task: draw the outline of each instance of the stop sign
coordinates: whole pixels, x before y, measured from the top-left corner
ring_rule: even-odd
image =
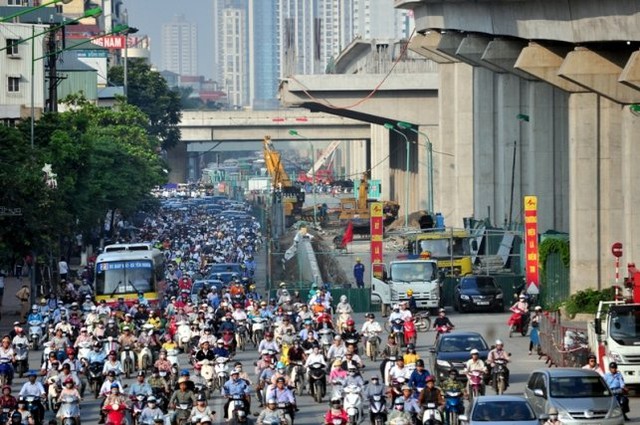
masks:
[[[623,246],[621,242],[616,242],[612,244],[611,251],[614,257],[621,257],[623,254]]]

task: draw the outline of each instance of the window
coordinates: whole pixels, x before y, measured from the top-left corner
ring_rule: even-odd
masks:
[[[8,77],[8,89],[7,87],[8,92],[13,93],[11,92],[16,93],[20,91],[20,78],[18,77]]]
[[[19,45],[19,40],[15,39],[6,39],[6,54],[9,56],[13,56],[18,54],[20,52],[18,51]]]
[[[25,0],[8,0],[7,5],[10,6],[23,6],[23,1]]]

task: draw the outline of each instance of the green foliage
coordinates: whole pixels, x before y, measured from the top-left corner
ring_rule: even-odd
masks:
[[[158,140],[146,131],[148,120],[145,114],[133,105],[119,104],[113,109],[103,109],[89,103],[81,97],[75,96],[67,99],[71,110],[58,114],[47,114],[36,124],[33,150],[29,141],[29,123],[24,123],[20,130],[0,126],[0,178],[4,184],[0,195],[0,206],[22,209],[22,217],[0,217],[0,255],[6,257],[24,255],[35,248],[40,252],[57,252],[60,241],[70,239],[78,233],[89,234],[97,230],[108,210],[119,210],[126,215],[132,213],[149,204],[149,193],[151,188],[165,181],[164,165],[157,153],[159,148]],[[42,170],[44,163],[50,163],[57,176],[57,189],[46,187]]]
[[[539,266],[541,270],[545,269],[547,257],[554,252],[559,253],[563,265],[568,268],[570,265],[570,245],[568,240],[552,238],[547,238],[538,246],[539,256]]]
[[[614,288],[606,288],[606,289],[599,291],[592,289],[587,289],[576,293],[572,295],[563,304],[569,317],[575,317],[576,314],[581,313],[587,313],[594,314],[597,312],[597,308],[600,301],[609,301],[614,299]]]
[[[181,96],[179,92],[169,88],[166,81],[159,72],[151,70],[150,65],[140,59],[128,59],[127,101],[138,108],[148,116],[147,130],[150,135],[158,138],[163,148],[168,149],[177,145],[180,141],[180,131],[178,127],[181,117]],[[109,70],[108,79],[116,84],[124,84],[124,70],[122,66],[116,66]]]

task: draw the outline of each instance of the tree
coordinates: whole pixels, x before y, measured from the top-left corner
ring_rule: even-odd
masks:
[[[128,60],[127,100],[129,103],[138,107],[148,116],[149,122],[147,129],[150,134],[157,137],[161,141],[163,149],[168,149],[177,145],[180,141],[180,131],[178,127],[181,117],[181,97],[179,91],[169,89],[166,81],[159,72],[153,71],[144,60],[135,58]],[[116,84],[124,85],[124,69],[121,65],[109,69],[108,80]]]
[[[148,118],[140,109],[132,105],[120,103],[113,109],[104,109],[88,103],[82,97],[73,97],[69,99],[70,111],[58,114],[47,114],[37,123],[33,150],[30,145],[28,122],[18,129],[0,126],[0,180],[3,184],[0,194],[0,206],[22,209],[22,215],[15,217],[0,217],[0,252],[6,257],[23,255],[34,250],[58,253],[60,241],[70,240],[78,233],[88,235],[98,227],[108,211],[117,209],[127,215],[137,211],[147,202],[152,188],[166,181],[163,164],[158,154],[160,146],[159,139],[147,132]],[[44,183],[42,168],[45,163],[50,164],[57,175],[57,188],[51,189]]]

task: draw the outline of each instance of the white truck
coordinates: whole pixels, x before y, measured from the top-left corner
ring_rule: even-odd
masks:
[[[406,293],[410,288],[413,292],[413,296],[419,309],[438,309],[441,305],[441,280],[439,276],[436,260],[428,260],[416,259],[414,260],[403,260],[391,261],[388,266],[380,264],[378,268],[372,266],[372,291],[371,295],[372,303],[382,303],[382,313],[385,317],[389,312],[393,304],[408,300]]]
[[[621,301],[600,301],[594,321],[588,324],[588,335],[590,351],[597,356],[599,365],[603,372],[608,372],[608,364],[613,361],[618,364],[618,370],[623,374],[626,385],[640,385],[640,304]]]

